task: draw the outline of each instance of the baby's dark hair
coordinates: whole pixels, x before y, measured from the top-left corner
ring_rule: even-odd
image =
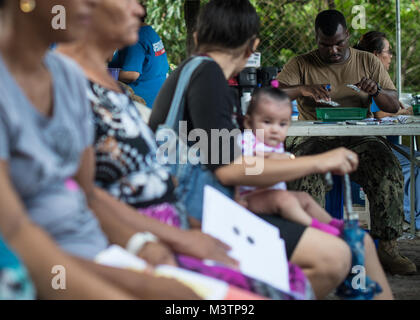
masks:
[[[274,100],[279,101],[288,101],[290,106],[290,108],[292,108],[289,97],[288,96],[283,90],[275,88],[269,87],[265,87],[263,88],[259,88],[255,90],[247,111],[247,115],[250,116],[256,111],[260,102],[261,98],[266,97],[268,97]]]

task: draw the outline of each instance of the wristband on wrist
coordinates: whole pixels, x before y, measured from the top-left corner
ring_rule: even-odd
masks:
[[[288,155],[290,160],[292,160],[296,159],[296,156],[294,154],[287,152],[286,151],[286,155]]]
[[[158,238],[149,232],[138,232],[140,233],[135,233],[129,240],[127,243],[126,248],[127,251],[134,255],[137,255],[147,243],[152,242],[158,242]]]

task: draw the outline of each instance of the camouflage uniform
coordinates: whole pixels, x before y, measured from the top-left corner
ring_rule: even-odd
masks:
[[[298,156],[317,154],[339,147],[346,147],[359,155],[359,169],[351,175],[351,179],[363,187],[369,200],[372,226],[371,231],[372,237],[383,240],[394,240],[402,235],[403,211],[403,179],[402,170],[398,161],[387,143],[381,141],[376,137],[371,136],[367,137],[288,137],[286,141],[286,150]],[[325,207],[325,200],[326,188],[323,176],[319,175],[311,175],[287,184],[289,189],[304,191],[312,195],[318,203]]]

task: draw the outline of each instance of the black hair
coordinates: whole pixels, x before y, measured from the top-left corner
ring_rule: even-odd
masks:
[[[376,52],[381,54],[385,46],[384,41],[387,38],[385,33],[376,31],[371,31],[361,36],[359,41],[355,47],[356,49],[373,53]]]
[[[0,0],[0,8],[4,6],[5,2],[5,0]]]
[[[289,97],[288,96],[283,90],[277,88],[269,87],[262,87],[264,88],[259,88],[254,91],[252,98],[247,111],[247,115],[251,116],[257,109],[260,102],[261,98],[266,97],[268,97],[276,101],[289,101],[290,105],[290,108],[292,108]]]
[[[254,37],[258,36],[260,25],[260,19],[255,9],[248,0],[212,0],[202,8],[198,18],[196,29],[197,33],[197,44],[198,50],[203,46],[231,49],[239,48]]]
[[[334,10],[326,10],[319,13],[316,18],[315,23],[315,32],[318,33],[318,30],[321,29],[322,33],[328,36],[334,36],[340,24],[343,26],[344,30],[347,30],[347,25],[346,20],[344,16],[340,11]]]

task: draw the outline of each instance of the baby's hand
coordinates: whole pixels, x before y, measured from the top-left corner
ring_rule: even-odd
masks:
[[[237,202],[237,203],[245,208],[249,207],[248,206],[248,203],[246,199],[240,195],[239,188],[237,187],[235,187],[235,191],[234,198],[235,202]]]

